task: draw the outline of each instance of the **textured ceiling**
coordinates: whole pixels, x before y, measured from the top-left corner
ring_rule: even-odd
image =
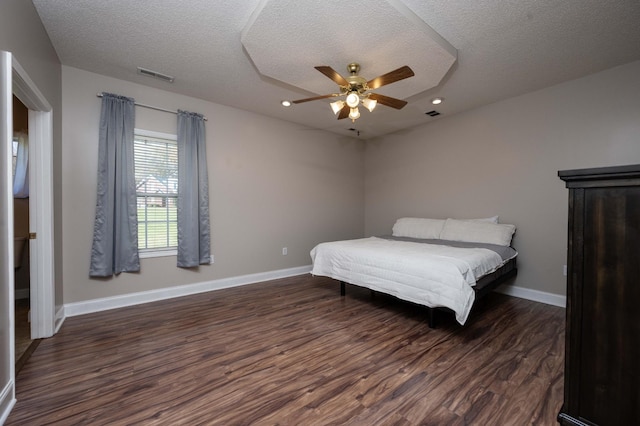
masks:
[[[636,0],[427,0],[281,1],[265,2],[258,0],[183,0],[179,2],[167,0],[33,0],[62,64],[275,117],[308,126],[351,136],[350,126],[360,130],[360,138],[370,138],[437,120],[471,108],[529,92],[640,59],[640,1]],[[337,121],[325,99],[284,108],[279,101],[333,92],[336,85],[312,67],[327,64],[344,75],[346,64],[353,61],[361,63],[361,76],[371,78],[406,64],[417,68],[431,61],[434,50],[413,39],[420,28],[430,28],[444,39],[435,43],[443,47],[448,42],[457,52],[457,61],[436,87],[420,91],[417,85],[429,86],[427,73],[416,70],[416,76],[380,88],[380,93],[405,99],[410,103],[401,110],[378,108],[372,113],[365,112],[353,125],[350,120]],[[264,34],[287,33],[284,29],[295,29],[285,49],[277,40],[252,40],[260,45],[261,52],[242,46],[252,38],[250,22],[258,25],[263,8],[271,9],[267,22],[280,28],[262,28]],[[176,76],[173,85],[136,74],[137,66]],[[444,96],[445,102],[436,108],[443,114],[435,119],[424,114],[434,108],[429,101],[433,96]],[[273,77],[264,76],[261,70],[264,63],[287,64]],[[366,46],[353,49],[349,46],[364,41]],[[254,60],[258,53],[269,60]]]
[[[417,76],[375,91],[403,99],[437,86],[455,62],[457,51],[401,2],[389,1],[354,0],[339,2],[319,2],[315,0],[265,0],[256,9],[243,31],[241,41],[252,61],[261,74],[316,94],[335,92],[337,88],[330,80],[319,80],[315,65],[328,65],[344,76],[348,76],[347,64],[354,62],[361,64],[360,75],[368,80],[408,64]],[[330,19],[317,26],[317,16],[350,16],[353,10],[360,11],[356,19]],[[384,16],[384,26],[371,27]],[[287,16],[287,23],[282,23],[282,16]],[[301,56],[295,52],[308,52]]]

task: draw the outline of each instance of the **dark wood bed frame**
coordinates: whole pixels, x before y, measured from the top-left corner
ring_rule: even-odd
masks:
[[[476,295],[476,300],[480,299],[501,285],[506,281],[516,276],[517,272],[516,258],[513,258],[497,270],[481,278],[476,284],[474,288]],[[422,305],[428,309],[428,323],[430,328],[436,328],[438,312],[443,312],[452,313],[451,309],[441,307],[433,308]],[[346,283],[341,280],[340,292],[341,296],[346,296]],[[371,290],[373,296],[377,292]]]

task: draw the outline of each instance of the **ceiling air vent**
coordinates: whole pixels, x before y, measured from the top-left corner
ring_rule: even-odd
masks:
[[[425,114],[430,116],[433,117],[440,115],[441,114],[437,111],[434,110],[430,111],[425,113]]]
[[[151,77],[164,81],[171,83],[173,83],[174,79],[174,77],[164,74],[147,69],[138,66],[137,71],[138,74],[146,76]]]

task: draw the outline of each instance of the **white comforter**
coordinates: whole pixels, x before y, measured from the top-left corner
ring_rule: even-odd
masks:
[[[312,274],[327,277],[390,294],[404,300],[432,307],[447,307],[455,312],[456,320],[461,324],[465,324],[475,298],[473,288],[477,278],[493,271],[503,264],[502,258],[492,250],[481,248],[460,248],[438,245],[389,240],[373,237],[361,239],[322,243],[313,248],[310,254],[313,262]]]

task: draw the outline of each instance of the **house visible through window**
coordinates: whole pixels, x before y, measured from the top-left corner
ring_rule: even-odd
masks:
[[[134,143],[134,154],[138,225],[138,242],[141,258],[160,254],[175,254],[177,245],[177,208],[178,186],[178,158],[176,136],[167,134],[136,129]]]

